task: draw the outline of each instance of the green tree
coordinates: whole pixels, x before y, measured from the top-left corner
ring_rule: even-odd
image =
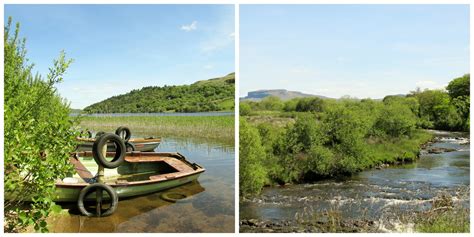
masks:
[[[239,145],[239,174],[240,192],[241,196],[246,196],[259,193],[264,185],[266,178],[266,171],[262,165],[262,162],[265,158],[265,154],[258,131],[257,129],[248,124],[244,118],[240,118]]]
[[[296,107],[298,103],[299,99],[297,98],[293,98],[295,99],[288,100],[284,102],[284,105],[283,110],[287,112],[296,111]]]
[[[408,105],[404,104],[403,101],[393,101],[387,103],[381,110],[373,128],[378,131],[378,135],[387,135],[391,137],[400,137],[404,135],[410,136],[416,128],[417,119]]]
[[[296,106],[296,111],[305,112],[322,112],[324,108],[324,104],[325,104],[323,99],[316,97],[311,97],[307,98],[303,98],[299,100]]]
[[[4,231],[9,232],[17,232],[29,225],[33,225],[35,230],[43,232],[47,231],[45,219],[51,211],[59,209],[53,202],[55,190],[55,180],[72,173],[73,168],[69,161],[69,155],[75,148],[75,138],[79,133],[72,128],[76,125],[69,115],[71,111],[67,102],[58,95],[54,86],[61,81],[72,60],[66,60],[64,53],[56,60],[45,80],[37,74],[33,76],[32,71],[33,65],[28,63],[26,56],[25,39],[19,39],[19,24],[12,30],[12,21],[10,17],[4,29],[4,136],[4,166],[5,220]],[[23,203],[27,200],[32,202]]]
[[[446,88],[451,98],[457,98],[461,96],[470,96],[470,74],[467,74],[463,76],[455,79],[454,79],[450,82]]]
[[[242,102],[239,105],[239,110],[240,116],[244,116],[249,115],[252,109],[250,105],[248,103]]]
[[[284,105],[280,98],[275,96],[266,96],[262,101],[261,100],[259,104],[262,110],[271,110],[273,111],[282,110],[282,109]]]
[[[422,92],[418,92],[415,96],[419,103],[419,116],[422,122],[422,126],[425,128],[434,128],[436,121],[437,115],[436,108],[448,106],[450,102],[450,98],[448,94],[441,90],[426,90]]]

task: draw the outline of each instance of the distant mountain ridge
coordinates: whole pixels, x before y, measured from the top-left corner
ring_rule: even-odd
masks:
[[[248,95],[246,97],[242,97],[239,99],[243,101],[248,100],[257,101],[261,100],[266,97],[271,96],[275,96],[281,99],[282,100],[289,100],[295,98],[314,97],[325,98],[329,98],[324,96],[319,95],[307,94],[301,92],[295,91],[289,91],[285,89],[273,89],[271,90],[260,90],[256,91],[248,92]]]
[[[198,81],[190,85],[162,86],[150,86],[132,90],[125,94],[113,96],[107,99],[84,108],[84,112],[89,113],[143,113],[166,112],[198,112],[221,111],[231,111],[234,109],[235,81],[235,72],[222,77]]]

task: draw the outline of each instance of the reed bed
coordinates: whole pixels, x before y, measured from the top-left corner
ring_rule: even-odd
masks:
[[[82,117],[80,125],[83,129],[87,129],[95,131],[104,131],[108,132],[113,131],[120,126],[126,126],[130,128],[133,134],[145,136],[168,137],[190,137],[208,139],[229,144],[234,144],[234,134],[235,125],[233,116],[112,116],[108,117]]]

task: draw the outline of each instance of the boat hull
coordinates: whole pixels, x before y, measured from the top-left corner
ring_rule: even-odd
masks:
[[[132,142],[132,144],[136,147],[135,151],[148,152],[154,151],[160,144],[160,142],[144,142],[136,143]],[[76,151],[82,152],[83,151],[91,151],[93,146],[93,142],[83,142],[78,145]],[[107,152],[114,152],[115,148],[114,144],[108,144],[107,147]]]
[[[159,181],[151,183],[141,184],[130,184],[126,185],[114,184],[109,184],[117,193],[120,198],[125,198],[143,195],[152,193],[176,187],[197,180],[201,173],[197,173],[175,179],[163,181]],[[70,185],[56,184],[56,193],[57,197],[54,201],[61,202],[76,202],[78,198],[80,191],[89,184],[85,183],[84,184]],[[95,200],[95,194],[93,193],[85,198],[87,200]],[[104,193],[103,199],[108,199],[108,195]]]

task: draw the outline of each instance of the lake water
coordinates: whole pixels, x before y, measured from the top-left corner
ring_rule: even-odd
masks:
[[[310,210],[314,213],[323,213],[327,211],[337,212],[346,220],[357,220],[364,219],[373,220],[380,223],[378,231],[398,231],[395,224],[400,213],[411,213],[415,211],[429,209],[434,197],[443,193],[448,193],[454,197],[456,202],[469,209],[470,175],[470,144],[464,144],[467,139],[460,140],[451,138],[455,135],[448,133],[438,133],[439,139],[429,147],[453,148],[457,151],[435,154],[423,153],[416,163],[389,167],[384,169],[370,169],[346,178],[337,180],[326,180],[314,183],[265,188],[260,196],[240,202],[240,219],[252,219],[278,221],[293,220]]]
[[[107,217],[97,218],[81,216],[75,208],[65,211],[60,215],[50,219],[49,224],[51,232],[146,232],[234,232],[235,222],[235,211],[234,192],[235,188],[234,179],[235,169],[234,148],[233,144],[218,144],[203,140],[171,138],[165,137],[156,151],[179,152],[192,162],[202,165],[207,170],[199,177],[198,181],[157,193],[119,201],[118,207],[114,214]],[[174,203],[163,200],[160,196],[166,192],[180,193],[189,196]],[[136,137],[154,136],[157,134],[136,134]]]

